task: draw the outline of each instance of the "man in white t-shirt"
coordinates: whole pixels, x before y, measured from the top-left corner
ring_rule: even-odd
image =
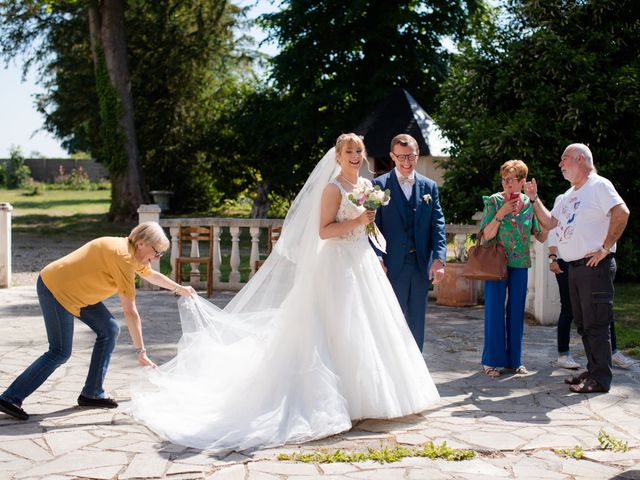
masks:
[[[549,213],[538,197],[537,186],[535,179],[525,185],[525,192],[533,202],[536,215],[543,228],[550,229],[556,228],[558,253],[569,265],[569,283],[571,303],[578,332],[582,338],[587,360],[587,370],[579,375],[567,377],[565,381],[573,392],[582,393],[609,392],[612,376],[612,358],[609,328],[613,315],[613,281],[616,270],[614,255],[617,241],[625,229],[629,215],[629,209],[610,181],[596,173],[590,148],[583,144],[571,144],[565,149],[559,165],[563,175],[572,185]]]

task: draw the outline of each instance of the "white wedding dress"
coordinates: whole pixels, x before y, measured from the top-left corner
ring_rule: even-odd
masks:
[[[439,395],[419,350],[407,326],[398,302],[375,253],[369,244],[362,225],[343,237],[322,241],[318,237],[320,196],[328,181],[334,181],[343,194],[336,220],[343,221],[359,216],[364,210],[350,202],[344,189],[333,179],[337,171],[333,148],[317,166],[289,211],[280,239],[264,264],[242,291],[222,310],[201,298],[178,300],[183,331],[176,357],[156,370],[146,370],[143,377],[133,385],[129,413],[160,435],[177,444],[214,451],[250,449],[303,442],[328,436],[350,429],[352,420],[367,418],[395,418],[422,411],[439,401]]]

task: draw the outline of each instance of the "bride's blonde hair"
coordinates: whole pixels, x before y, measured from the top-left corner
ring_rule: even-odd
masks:
[[[362,154],[365,162],[367,166],[367,170],[371,173],[375,173],[371,169],[369,163],[365,145],[364,144],[363,137],[354,133],[343,133],[337,138],[335,147],[336,155],[336,162],[338,162],[338,157],[341,153],[344,147],[348,145],[352,146],[361,147],[363,151]]]
[[[361,137],[354,133],[342,133],[336,141],[336,156],[340,154],[345,146],[346,145],[351,145],[361,147],[363,150],[363,155],[366,159],[366,151],[364,143],[362,137]]]

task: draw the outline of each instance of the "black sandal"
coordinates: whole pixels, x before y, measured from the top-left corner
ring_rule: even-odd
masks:
[[[575,393],[605,393],[609,391],[603,387],[595,380],[590,377],[583,382],[577,385],[570,385],[569,389]]]
[[[578,375],[573,375],[565,377],[564,382],[565,384],[572,385],[576,385],[580,384],[586,380],[588,379],[588,371],[585,371]]]

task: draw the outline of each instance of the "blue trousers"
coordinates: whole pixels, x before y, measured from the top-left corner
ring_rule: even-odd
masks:
[[[37,283],[37,292],[43,316],[49,344],[49,350],[38,358],[21,374],[14,381],[0,397],[5,400],[18,406],[22,405],[23,400],[41,386],[54,371],[71,357],[74,326],[74,316],[69,312],[58,302],[39,277]],[[110,360],[120,329],[119,325],[104,304],[100,303],[81,308],[79,319],[89,326],[97,335],[92,354],[89,370],[83,390],[82,395],[92,398],[101,398],[105,396],[103,384]]]
[[[410,330],[421,352],[422,351],[424,342],[425,319],[427,304],[427,297],[429,285],[428,275],[421,273],[415,253],[408,253],[399,276],[394,280],[390,281]]]
[[[521,361],[522,343],[524,327],[524,316],[528,279],[528,268],[508,268],[508,274],[506,280],[498,281],[486,281],[484,287],[485,306],[484,313],[484,347],[482,357],[482,364],[493,367],[517,368],[522,365]]]

